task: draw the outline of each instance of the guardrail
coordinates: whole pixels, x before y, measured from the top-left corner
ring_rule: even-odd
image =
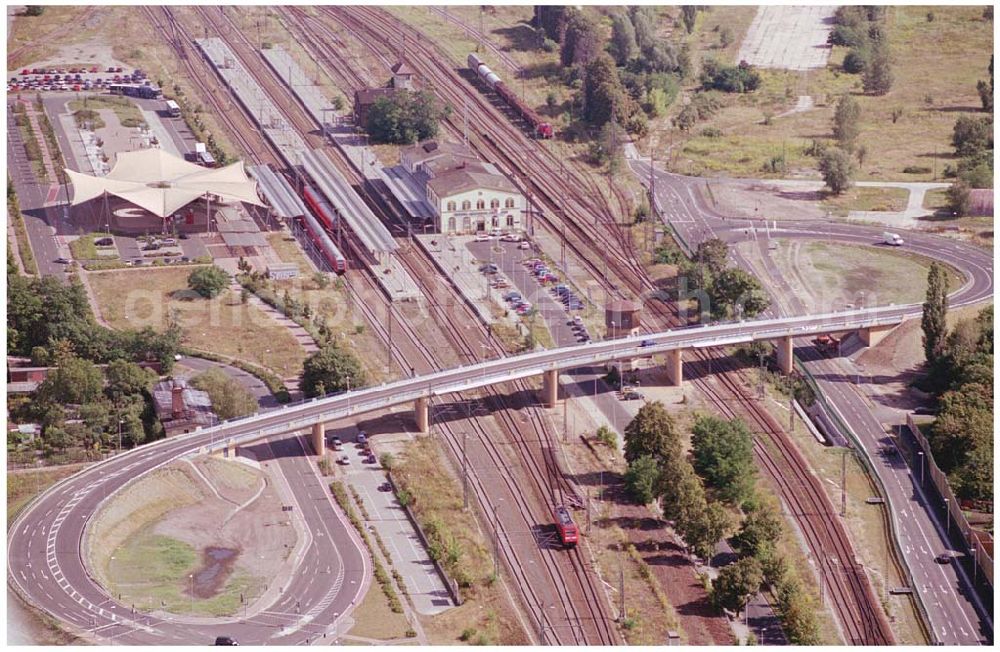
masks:
[[[841,418],[839,413],[833,409],[820,389],[814,377],[796,357],[795,365],[811,388],[817,401],[821,402],[833,426],[846,434],[869,476],[874,478],[879,492],[888,506],[885,519],[892,543],[893,558],[898,567],[903,569],[905,577],[913,591],[914,601],[924,634],[933,644],[937,642],[936,635],[930,620],[929,614],[920,591],[916,590],[917,584],[902,548],[889,494],[882,479],[854,431]],[[886,573],[885,582],[888,591],[888,573]]]
[[[973,532],[973,529],[952,491],[946,475],[938,466],[934,460],[929,443],[917,424],[913,421],[912,414],[908,413],[906,421],[908,428],[920,446],[924,455],[924,459],[933,484],[943,499],[947,501],[947,517],[951,519],[959,529],[963,540],[974,559],[973,563],[978,567],[978,571],[989,584],[993,587],[993,559]]]

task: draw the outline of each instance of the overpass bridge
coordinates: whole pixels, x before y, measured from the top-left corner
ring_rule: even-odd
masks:
[[[284,432],[311,428],[314,451],[321,455],[325,449],[325,423],[407,403],[413,403],[418,430],[425,434],[429,428],[429,401],[434,397],[535,376],[543,376],[542,402],[552,408],[558,399],[559,371],[665,353],[668,377],[673,384],[681,384],[683,376],[683,355],[686,350],[768,341],[776,342],[778,363],[784,373],[790,373],[793,365],[792,342],[795,337],[851,332],[857,332],[866,345],[873,345],[915,310],[913,305],[764,320],[734,322],[681,328],[661,332],[540,351],[473,364],[289,405],[278,411],[250,416],[198,431],[204,452],[218,452]]]

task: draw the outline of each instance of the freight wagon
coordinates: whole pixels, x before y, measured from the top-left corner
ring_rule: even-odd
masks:
[[[498,75],[494,72],[474,54],[469,54],[467,60],[469,69],[475,74],[511,108],[527,122],[531,129],[533,136],[546,139],[553,137],[554,133],[552,125],[544,120],[530,107],[521,100],[501,79]]]

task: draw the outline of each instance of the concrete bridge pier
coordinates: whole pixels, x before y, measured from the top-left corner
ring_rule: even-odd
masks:
[[[858,330],[858,335],[862,342],[869,347],[877,345],[880,342],[896,327],[896,324],[891,324],[887,325],[878,325]]]
[[[322,457],[325,453],[325,423],[319,422],[312,425],[312,446],[316,455]]]
[[[559,370],[546,370],[543,374],[543,380],[542,401],[544,406],[548,408],[554,408],[557,403],[558,399],[559,379],[558,381]]]
[[[681,386],[683,377],[683,360],[682,349],[675,349],[666,352],[666,371],[669,382],[671,386]]]
[[[224,457],[228,459],[234,458],[236,455],[236,444],[233,439],[229,439],[226,444],[224,451]]]
[[[786,336],[779,339],[775,342],[778,366],[782,373],[788,375],[792,373],[793,367],[793,342],[791,336]]]
[[[427,434],[429,431],[429,414],[428,399],[422,397],[416,399],[414,408],[415,410],[415,418],[417,426],[417,431],[422,434]]]

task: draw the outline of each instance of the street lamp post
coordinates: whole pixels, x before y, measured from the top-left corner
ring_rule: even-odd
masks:
[[[923,487],[925,483],[924,482],[924,454],[921,450],[917,452],[920,462],[920,477],[921,487]]]
[[[118,453],[121,454],[122,442],[122,430],[123,420],[119,418],[118,423]]]
[[[945,506],[946,529],[946,533],[950,538],[950,522],[949,499],[945,498],[944,500]]]

